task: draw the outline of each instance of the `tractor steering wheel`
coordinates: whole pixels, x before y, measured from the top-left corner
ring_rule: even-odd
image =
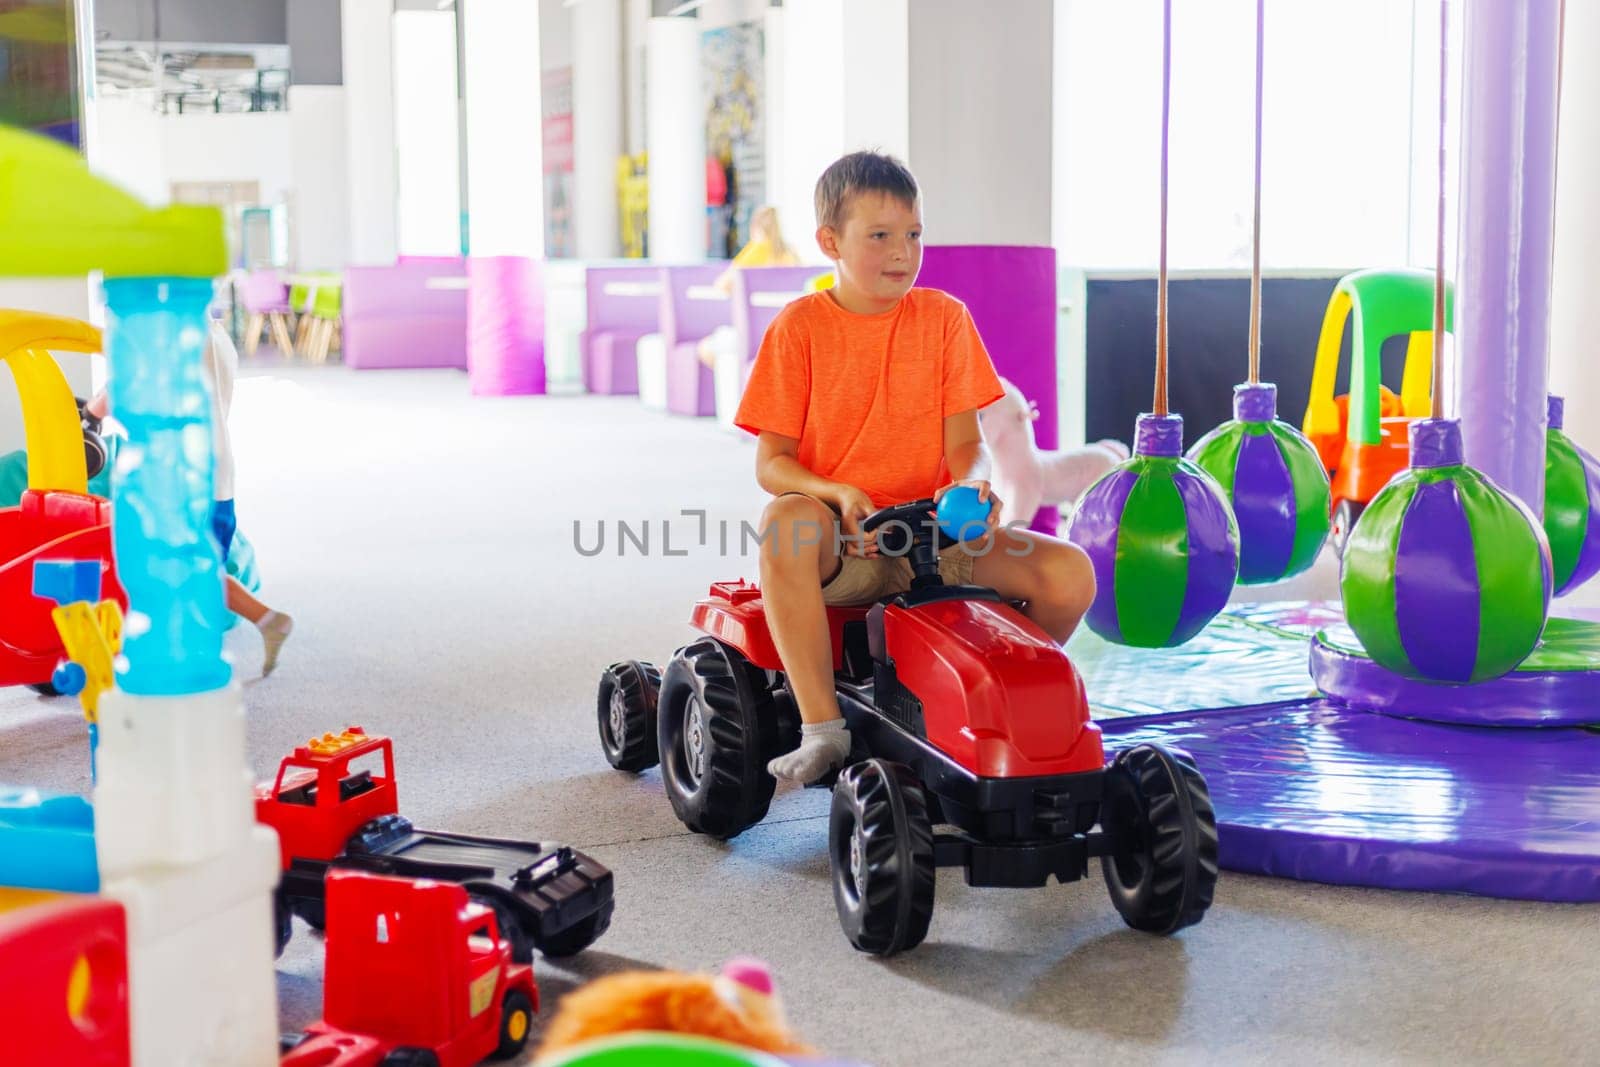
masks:
[[[940,584],[938,555],[941,550],[957,542],[944,532],[934,515],[936,505],[933,499],[926,498],[879,509],[868,516],[860,523],[863,534],[878,531],[878,545],[883,556],[905,556],[909,558],[914,574],[913,587]]]

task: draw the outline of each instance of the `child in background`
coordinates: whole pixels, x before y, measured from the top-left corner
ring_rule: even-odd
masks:
[[[714,281],[713,286],[724,295],[731,295],[736,271],[744,267],[790,266],[799,264],[799,258],[784,239],[776,208],[769,205],[758,209],[750,216],[751,239],[734,258],[727,269]],[[701,342],[698,348],[699,360],[708,367],[715,367],[719,350],[726,348],[731,351],[737,349],[737,335],[731,326],[719,326]]]
[[[800,747],[769,762],[772,775],[797,782],[813,782],[847,759],[852,743],[835,698],[826,605],[865,605],[911,586],[909,560],[881,556],[874,535],[861,535],[860,522],[877,509],[942,494],[955,485],[973,486],[991,507],[988,534],[974,546],[953,545],[940,555],[940,574],[947,584],[977,584],[1026,602],[1025,613],[1058,643],[1067,640],[1094,599],[1093,566],[1079,547],[1032,531],[994,529],[1001,502],[990,492],[990,459],[976,413],[1002,396],[1002,386],[968,311],[960,301],[938,290],[913,288],[922,260],[922,222],[917,182],[902,162],[864,151],[838,159],[819,179],[815,194],[819,247],[835,265],[835,286],[794,300],[777,315],[763,339],[735,424],[758,437],[756,479],[774,497],[763,514],[759,581],[767,620],[803,721]],[[841,524],[848,538],[828,537]]]
[[[228,419],[239,358],[234,342],[219,322],[213,321],[202,362],[211,385],[215,459],[212,528],[225,566],[228,559],[237,527],[234,496],[235,470]],[[289,615],[276,611],[255,597],[234,577],[225,574],[225,602],[229,610],[253,623],[261,634],[264,650],[262,676],[268,676],[275,668],[283,645],[292,631],[293,621]],[[105,418],[109,404],[108,394],[103,390],[87,404],[86,410],[97,417]]]

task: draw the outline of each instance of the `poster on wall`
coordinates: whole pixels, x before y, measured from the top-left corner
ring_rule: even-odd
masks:
[[[576,254],[573,230],[573,194],[574,172],[572,95],[572,70],[571,66],[542,71],[542,97],[543,197],[545,228],[545,254],[547,258],[570,258]]]
[[[50,136],[78,150],[82,150],[81,100],[78,83],[79,61],[75,15],[72,0],[0,0],[0,124],[17,126]]]
[[[766,201],[765,155],[764,56],[763,30],[759,23],[749,22],[703,32],[701,52],[704,99],[707,103],[707,253],[714,258],[732,258],[749,238],[749,216]]]

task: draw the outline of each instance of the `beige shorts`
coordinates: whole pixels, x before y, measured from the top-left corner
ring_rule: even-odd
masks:
[[[890,595],[907,591],[911,588],[913,573],[909,558],[904,556],[868,558],[843,554],[839,558],[839,567],[822,585],[824,603],[829,606],[854,606],[870,604]],[[939,567],[942,580],[949,585],[971,584],[974,556],[970,549],[957,545],[951,545],[940,552]],[[817,500],[805,493],[791,493],[786,495],[798,495]],[[819,504],[832,510],[825,502],[818,500]]]
[[[824,604],[831,606],[850,606],[870,604],[886,596],[907,591],[911,588],[913,573],[908,557],[884,557],[871,559],[846,555],[840,558],[840,569],[822,585]],[[974,556],[960,545],[951,545],[940,552],[939,569],[942,580],[948,585],[971,584]]]

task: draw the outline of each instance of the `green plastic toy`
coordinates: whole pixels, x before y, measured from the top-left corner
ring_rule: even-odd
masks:
[[[175,205],[154,210],[112,184],[92,174],[79,154],[50,139],[12,127],[0,126],[0,276],[34,277],[83,275],[100,270],[108,277],[175,276],[210,278],[226,272],[228,263],[222,216],[215,207]]]

